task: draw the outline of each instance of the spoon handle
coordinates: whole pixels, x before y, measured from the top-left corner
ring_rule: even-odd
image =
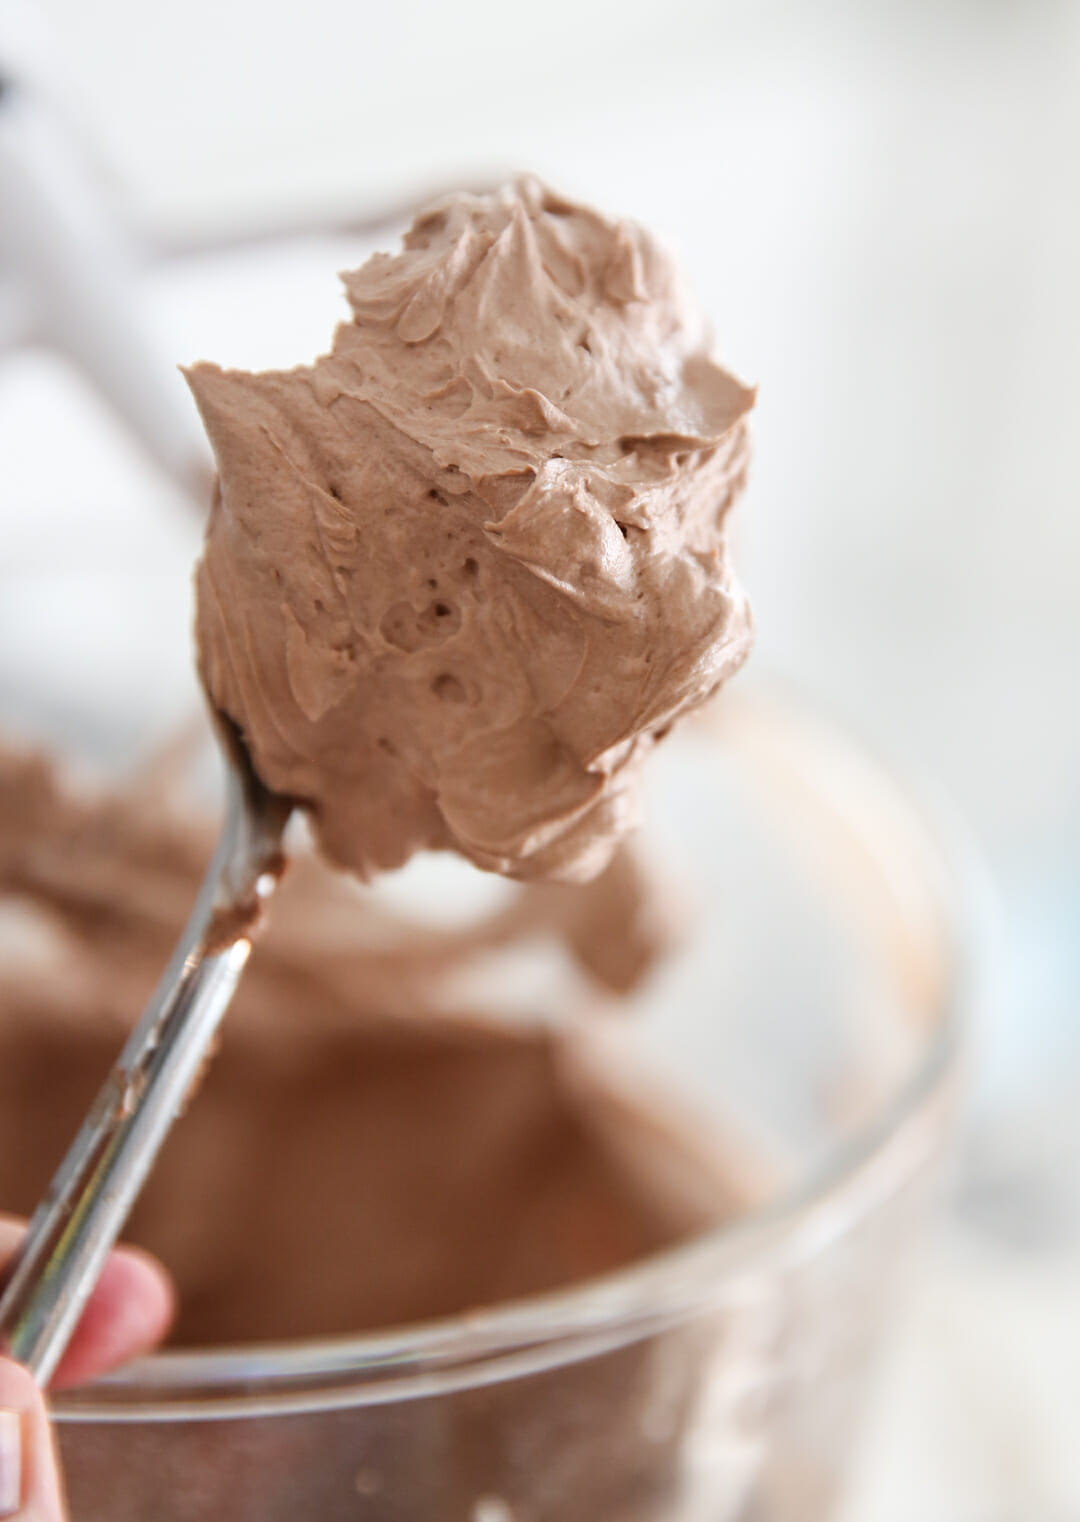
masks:
[[[283,865],[280,845],[287,809],[251,788],[249,778],[230,765],[226,814],[223,832],[189,920],[170,963],[34,1215],[0,1302],[0,1348],[28,1367],[41,1387],[47,1384],[165,1138],[198,1077],[249,955],[262,904],[273,890]]]

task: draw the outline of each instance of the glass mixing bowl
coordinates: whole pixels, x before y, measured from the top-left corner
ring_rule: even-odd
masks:
[[[601,1022],[604,1042],[702,1121],[715,1119],[762,1163],[772,1183],[760,1206],[680,1247],[557,1293],[390,1331],[261,1346],[163,1352],[55,1400],[75,1522],[542,1522],[816,1522],[832,1514],[858,1425],[870,1363],[931,1201],[953,1106],[959,1029],[970,986],[971,938],[963,868],[944,831],[871,758],[782,689],[741,676],[708,718],[686,725],[658,750],[649,778],[644,838],[687,907],[687,942],[632,1002],[632,1018]],[[175,721],[189,706],[187,569],[24,574],[7,587],[0,611],[0,716],[27,733],[114,760]],[[496,975],[517,1005],[560,1016],[581,996],[566,965],[502,959]],[[434,860],[387,882],[390,899],[429,906],[467,896],[467,868]]]

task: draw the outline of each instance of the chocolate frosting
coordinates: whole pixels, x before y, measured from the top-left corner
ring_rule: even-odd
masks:
[[[420,930],[387,916],[364,890],[310,856],[294,860],[224,1028],[221,1049],[155,1169],[129,1223],[129,1238],[162,1256],[181,1292],[175,1340],[188,1344],[315,1335],[405,1323],[574,1283],[685,1239],[744,1206],[759,1186],[739,1155],[669,1114],[621,1061],[626,1032],[571,1020],[561,1029],[536,1021],[479,1016],[452,1004],[457,976],[487,952],[538,934],[566,936],[584,965],[613,988],[641,973],[660,949],[640,867],[621,851],[609,871],[589,885],[516,889],[509,905],[464,935]],[[0,1209],[31,1211],[158,975],[188,911],[212,838],[209,820],[138,777],[117,791],[73,787],[47,757],[0,748]]]
[[[64,1026],[106,1028],[116,1041],[156,983],[194,899],[213,846],[215,821],[186,798],[182,785],[152,765],[117,787],[76,781],[44,753],[0,744],[0,1030],[29,1002],[39,1016],[48,1008]],[[475,1005],[484,958],[507,947],[546,943],[575,961],[597,994],[625,995],[639,986],[680,937],[680,903],[668,885],[625,841],[603,873],[588,884],[515,885],[502,906],[454,929],[441,928],[396,910],[301,847],[295,847],[271,917],[230,1011],[229,1028],[255,1022],[270,1041],[304,1030],[349,1027],[366,1016],[417,1019]]]
[[[746,473],[751,392],[712,361],[671,259],[645,231],[572,204],[527,178],[492,196],[455,196],[417,217],[398,255],[378,255],[343,279],[353,317],[338,328],[330,354],[289,372],[240,373],[201,363],[188,376],[216,454],[220,478],[198,576],[197,631],[202,675],[212,703],[238,723],[265,783],[306,803],[325,854],[363,876],[399,865],[420,848],[455,848],[478,865],[519,877],[588,877],[600,870],[634,817],[634,780],[643,756],[677,716],[705,700],[744,659],[752,637],[748,607],[728,565],[724,524]]]

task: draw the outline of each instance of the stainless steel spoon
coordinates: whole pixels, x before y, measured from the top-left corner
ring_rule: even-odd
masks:
[[[165,1138],[200,1073],[247,960],[264,905],[283,870],[282,836],[293,802],[268,791],[256,777],[242,740],[228,719],[218,719],[227,766],[227,801],[223,831],[188,923],[166,971],[101,1090],[32,1221],[0,1301],[0,1348],[29,1368],[40,1386],[47,1384]]]

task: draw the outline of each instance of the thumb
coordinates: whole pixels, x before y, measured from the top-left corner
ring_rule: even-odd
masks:
[[[12,1522],[65,1522],[66,1513],[56,1450],[44,1398],[27,1369],[0,1355],[0,1519]]]

